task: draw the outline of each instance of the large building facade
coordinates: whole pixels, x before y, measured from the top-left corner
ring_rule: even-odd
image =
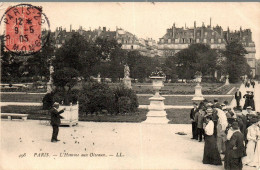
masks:
[[[136,50],[140,52],[141,54],[146,56],[153,57],[157,55],[157,45],[156,41],[150,38],[146,39],[141,39],[136,36],[133,34],[121,28],[116,28],[116,30],[114,31],[107,30],[107,28],[105,27],[92,30],[91,29],[87,30],[86,30],[81,27],[80,26],[78,30],[73,30],[71,26],[69,31],[66,31],[66,29],[62,29],[62,27],[58,27],[55,32],[51,33],[55,39],[55,46],[58,48],[62,46],[65,42],[65,40],[71,37],[73,33],[77,32],[86,38],[88,42],[94,42],[98,37],[101,38],[115,39],[119,45],[120,43],[122,48],[129,51]]]
[[[195,43],[204,43],[209,45],[213,49],[219,49],[224,50],[227,42],[231,40],[237,39],[241,42],[248,53],[245,57],[246,57],[247,61],[251,68],[253,76],[255,76],[256,70],[256,62],[255,55],[256,51],[255,48],[255,44],[252,40],[252,33],[250,29],[241,30],[242,28],[238,31],[231,32],[228,27],[227,31],[223,31],[223,27],[219,26],[212,27],[210,21],[210,25],[206,26],[202,22],[202,26],[198,27],[196,26],[196,22],[194,22],[194,28],[183,27],[179,28],[174,25],[170,28],[166,30],[166,34],[161,38],[159,39],[158,46],[158,55],[165,57],[172,55],[183,49],[188,48],[189,45]]]

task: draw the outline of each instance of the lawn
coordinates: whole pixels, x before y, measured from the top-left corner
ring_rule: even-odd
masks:
[[[44,94],[1,94],[1,102],[32,102],[41,103],[44,96]],[[192,97],[190,96],[166,96],[165,99],[165,105],[192,105]],[[138,96],[138,101],[140,105],[148,105],[150,101],[149,102],[149,98],[152,96]],[[233,97],[218,97],[220,103],[222,103],[226,100],[230,103]],[[205,97],[207,100],[212,101],[213,101],[214,97]]]
[[[42,102],[42,98],[43,98],[45,94],[1,94],[1,102],[32,102],[37,103]]]
[[[182,83],[165,83],[164,87],[162,87],[161,92],[161,94],[194,94],[194,90],[196,85],[195,83],[186,83],[188,84]],[[210,94],[221,95],[226,94],[234,87],[238,87],[240,86],[239,82],[238,84],[234,84],[226,85],[225,86],[221,83],[203,83],[201,84],[202,88],[202,93],[205,94]],[[152,84],[144,83],[140,84],[132,84],[132,89],[138,94],[151,94],[153,93],[153,89]]]
[[[167,113],[167,117],[170,121],[169,120],[169,124],[188,124],[192,123],[190,121],[190,109],[167,109],[166,112]]]
[[[147,109],[139,109],[136,113],[120,115],[97,115],[89,116],[91,115],[86,116],[86,114],[82,113],[79,114],[79,120],[82,121],[104,122],[131,122],[136,123],[144,121],[146,119],[146,115],[148,111]],[[42,106],[14,106],[10,105],[8,106],[2,106],[1,108],[1,112],[4,113],[14,113],[29,114],[28,119],[39,120],[45,120],[50,119],[50,115],[48,111],[49,110],[42,110]],[[189,113],[190,115],[190,109],[168,109],[166,110],[167,114],[167,118],[170,120],[169,124],[189,124],[190,122]]]
[[[146,109],[140,109],[135,113],[130,113],[122,115],[123,114],[117,115],[108,115],[100,114],[102,115],[97,115],[89,116],[91,115],[86,116],[86,114],[82,113],[79,114],[79,120],[81,121],[85,121],[104,122],[141,122],[145,120],[147,111]],[[50,119],[50,115],[48,111],[49,110],[42,110],[42,107],[40,106],[16,106],[10,105],[8,106],[2,106],[1,109],[1,113],[12,113],[29,114],[28,119],[39,120],[45,120]]]
[[[165,96],[165,100],[164,101],[165,105],[192,105],[193,101],[192,100],[193,97],[189,96]],[[220,103],[224,103],[222,102],[227,101],[230,103],[233,98],[234,97],[203,97],[206,99],[210,101],[212,101],[216,98],[218,99]],[[149,98],[152,96],[138,96],[138,99],[139,105],[149,105],[150,103]]]

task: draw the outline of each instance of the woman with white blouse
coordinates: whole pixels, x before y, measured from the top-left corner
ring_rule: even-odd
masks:
[[[205,138],[204,152],[203,157],[203,164],[221,165],[222,165],[220,154],[218,150],[215,137],[213,136],[214,130],[214,124],[212,120],[212,116],[211,115],[207,115],[206,118],[206,123],[204,124]]]

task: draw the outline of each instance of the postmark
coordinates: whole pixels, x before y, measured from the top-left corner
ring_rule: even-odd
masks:
[[[5,13],[2,17],[0,21],[0,27],[5,30],[4,38],[5,46],[5,50],[9,51],[17,55],[31,55],[40,51],[45,44],[49,41],[50,31],[50,24],[48,19],[44,13],[42,12],[42,8],[28,4],[18,4],[20,5],[13,6],[8,8]]]

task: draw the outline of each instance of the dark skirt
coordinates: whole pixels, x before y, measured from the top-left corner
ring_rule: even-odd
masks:
[[[204,151],[203,160],[203,164],[222,165],[222,163],[220,155],[218,150],[217,147],[216,141],[214,136],[213,135],[211,136],[205,135],[205,140]]]
[[[226,147],[227,149],[225,153],[224,164],[224,168],[227,170],[242,170],[243,166],[242,162],[242,158],[232,158],[229,147],[229,141],[226,141]]]

